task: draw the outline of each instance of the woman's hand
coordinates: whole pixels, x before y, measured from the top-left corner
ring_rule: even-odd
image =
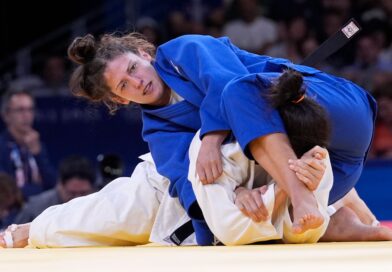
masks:
[[[309,190],[313,191],[317,189],[325,172],[326,166],[324,160],[327,155],[327,150],[319,146],[316,146],[304,154],[301,158],[297,160],[289,160],[289,168],[294,171],[298,179],[302,181],[306,185]]]
[[[261,195],[267,191],[267,186],[263,186],[258,188],[253,189],[249,189],[242,187],[238,187],[235,191],[236,197],[235,201],[235,205],[239,208],[244,215],[250,218],[255,222],[259,222],[264,221],[268,219],[268,211],[263,203]]]
[[[221,153],[221,145],[228,133],[227,131],[217,131],[205,135],[201,141],[201,145],[196,163],[196,170],[202,184],[211,184],[220,177],[223,171]]]

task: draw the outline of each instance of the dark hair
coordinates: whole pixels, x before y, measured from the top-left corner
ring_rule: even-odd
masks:
[[[59,169],[59,176],[61,184],[66,184],[70,179],[74,178],[78,178],[87,180],[90,184],[94,185],[96,176],[95,171],[91,163],[87,158],[77,155],[71,155],[61,161]]]
[[[326,111],[317,103],[313,99],[306,95],[305,89],[303,86],[303,77],[299,72],[292,70],[286,70],[278,79],[277,83],[271,86],[269,94],[267,96],[272,106],[278,109],[284,123],[288,137],[295,153],[299,157],[312,148],[317,145],[324,147],[328,146],[330,134],[330,123]]]
[[[0,172],[0,207],[8,205],[11,200],[13,200],[12,207],[19,208],[21,208],[23,203],[23,199],[22,194],[17,185],[14,179],[9,175],[3,172]],[[10,207],[4,207],[7,208],[12,208]]]
[[[23,89],[10,89],[6,91],[2,97],[1,102],[1,113],[4,114],[5,114],[8,109],[10,100],[11,100],[13,96],[20,95],[24,95],[29,96],[34,102],[34,98],[32,94],[28,91]]]
[[[71,60],[79,65],[72,74],[70,81],[70,87],[71,91],[74,95],[84,97],[94,102],[103,102],[109,108],[112,113],[117,109],[118,105],[113,99],[117,96],[111,92],[104,78],[104,73],[106,68],[107,62],[112,60],[116,57],[128,52],[139,55],[139,49],[143,50],[154,57],[156,49],[155,46],[148,42],[144,36],[138,33],[135,32],[120,36],[115,34],[105,34],[100,39],[96,40],[93,35],[88,34],[83,37],[78,37],[73,40],[68,49],[68,55]]]

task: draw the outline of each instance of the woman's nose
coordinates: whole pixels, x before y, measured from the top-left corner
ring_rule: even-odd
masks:
[[[143,87],[143,80],[137,77],[130,76],[130,79],[129,79],[131,83],[131,85],[135,88],[139,89]]]

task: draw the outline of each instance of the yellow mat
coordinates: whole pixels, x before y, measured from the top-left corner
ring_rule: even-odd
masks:
[[[354,272],[364,271],[369,272],[392,272],[392,242],[357,242],[355,243],[322,243],[311,245],[253,245],[233,247],[163,247],[154,245],[138,247],[84,248],[52,249],[0,249],[0,272],[41,272],[46,271],[55,272],[60,271],[84,272],[91,271],[95,272],[148,271],[155,271],[208,272],[233,271],[237,272],[244,271],[288,272],[297,271],[305,272],[309,271],[316,272],[337,272],[341,271]]]

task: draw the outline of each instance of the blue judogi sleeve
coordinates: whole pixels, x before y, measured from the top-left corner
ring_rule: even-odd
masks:
[[[195,231],[197,241],[199,245],[211,245],[213,241],[213,236],[205,222],[193,191],[192,186],[188,179],[189,157],[188,153],[189,145],[195,135],[195,130],[200,124],[200,119],[198,115],[198,111],[193,109],[196,108],[185,100],[179,103],[168,107],[150,111],[143,108],[143,138],[148,142],[150,150],[159,173],[170,180],[169,193],[172,197],[178,197],[180,202],[190,217]],[[195,127],[189,126],[186,124],[191,124]]]
[[[195,101],[200,108],[201,128],[201,137],[210,132],[221,130],[229,130],[230,128],[222,116],[220,111],[221,93],[228,82],[239,75],[245,75],[249,72],[237,55],[228,39],[217,39],[209,36],[193,35],[186,35],[164,44],[158,48],[156,60],[160,69],[165,69],[165,65],[173,67],[183,80],[191,82],[195,87],[196,93],[190,94],[189,90],[177,89],[174,81],[179,80],[179,76],[175,79],[166,78],[163,74],[163,79],[183,97],[189,101]]]
[[[156,166],[159,173],[170,180],[169,192],[172,197],[178,197],[182,206],[188,211],[190,207],[196,200],[190,183],[187,178],[189,163],[188,152],[189,144],[195,135],[193,131],[188,131],[178,132],[178,127],[174,124],[147,114],[143,113],[144,124],[143,125],[143,138],[147,141]]]

